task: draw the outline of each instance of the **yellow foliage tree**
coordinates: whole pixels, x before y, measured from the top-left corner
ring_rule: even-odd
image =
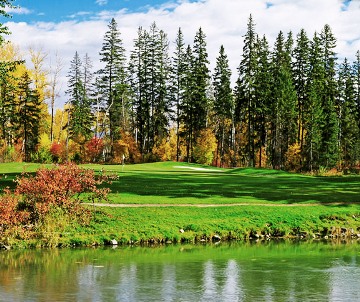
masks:
[[[204,128],[200,133],[196,140],[196,143],[194,147],[194,154],[193,154],[195,159],[198,163],[203,164],[209,165],[212,164],[214,157],[214,152],[216,151],[217,145],[217,141],[215,135],[211,129],[207,128]]]
[[[159,160],[163,161],[176,160],[176,133],[175,129],[171,129],[170,132],[169,137],[165,137],[154,146],[152,152]]]
[[[289,146],[288,150],[286,154],[286,161],[285,166],[287,170],[294,171],[298,171],[301,169],[302,165],[301,147],[300,146],[298,143],[296,143],[290,146]]]

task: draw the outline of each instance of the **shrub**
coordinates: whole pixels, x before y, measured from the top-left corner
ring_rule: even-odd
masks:
[[[20,199],[19,196],[12,194],[7,188],[4,194],[0,196],[0,233],[5,231],[10,228],[21,225],[25,225],[28,221],[29,217],[29,213],[25,211],[21,211],[19,208],[19,203]]]
[[[17,185],[14,194],[21,197],[21,207],[29,213],[31,222],[35,223],[42,220],[54,207],[58,207],[62,209],[67,213],[72,213],[77,215],[81,215],[84,209],[82,206],[80,209],[79,204],[81,203],[80,194],[87,192],[89,193],[88,198],[93,201],[102,199],[106,199],[107,194],[110,190],[105,188],[100,189],[97,187],[105,181],[111,181],[116,176],[103,173],[97,178],[93,170],[83,169],[73,164],[64,164],[51,169],[42,168],[37,171],[35,176],[31,176],[24,174],[16,180]]]

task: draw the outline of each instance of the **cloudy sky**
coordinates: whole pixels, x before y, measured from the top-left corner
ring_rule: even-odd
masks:
[[[179,27],[181,27],[187,44],[192,44],[196,31],[201,27],[206,35],[210,62],[214,63],[219,51],[220,45],[223,44],[234,73],[241,59],[244,33],[249,15],[252,14],[258,35],[265,35],[272,45],[279,31],[287,32],[291,31],[296,35],[302,27],[307,31],[309,38],[316,31],[320,32],[325,24],[330,25],[337,40],[337,49],[338,57],[353,60],[356,51],[360,49],[360,0],[198,0],[157,0],[153,1],[137,0],[15,0],[15,4],[21,8],[10,11],[14,18],[2,22],[6,22],[12,33],[9,39],[20,47],[25,53],[28,48],[41,49],[47,53],[50,60],[57,52],[64,62],[63,74],[64,90],[66,89],[66,75],[69,69],[69,64],[76,51],[82,56],[87,53],[93,61],[94,71],[100,67],[98,53],[101,48],[104,34],[112,17],[116,18],[126,50],[130,51],[139,25],[147,29],[154,20],[158,27],[166,32],[172,45]],[[65,100],[63,94],[58,101],[60,106]]]

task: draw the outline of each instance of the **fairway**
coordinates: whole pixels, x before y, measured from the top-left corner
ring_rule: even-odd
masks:
[[[110,187],[112,191],[110,195],[110,202],[117,204],[202,204],[206,205],[255,204],[280,204],[284,205],[309,204],[322,204],[326,205],[333,204],[357,204],[360,200],[360,176],[322,177],[310,176],[266,169],[241,168],[237,169],[223,169],[186,163],[164,162],[166,163],[157,163],[119,166],[111,165],[102,166],[96,165],[87,165],[83,166],[98,171],[102,169],[118,173],[120,180],[114,182]]]
[[[336,177],[318,177],[265,169],[242,168],[236,169],[223,169],[186,163],[163,162],[157,163],[130,165],[83,165],[82,167],[95,170],[99,174],[102,170],[118,174],[118,180],[106,185],[110,188],[109,201],[101,203],[99,207],[89,207],[93,217],[89,225],[70,223],[60,227],[50,239],[35,241],[34,246],[57,246],[107,244],[114,238],[119,242],[126,244],[153,242],[195,242],[203,240],[211,241],[214,236],[220,236],[226,240],[248,239],[257,236],[312,238],[346,236],[360,236],[359,185],[360,177],[355,175]],[[25,169],[29,173],[35,172],[39,166],[34,164],[13,164],[0,164],[0,188],[15,187],[14,179]],[[85,202],[87,194],[83,194]]]

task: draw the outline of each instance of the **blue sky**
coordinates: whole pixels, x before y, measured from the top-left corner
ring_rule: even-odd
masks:
[[[207,48],[210,62],[215,63],[222,44],[228,56],[230,65],[236,79],[236,69],[241,59],[243,40],[249,15],[252,14],[256,27],[256,31],[260,36],[265,35],[272,46],[280,30],[286,33],[292,30],[294,37],[303,28],[311,39],[315,31],[320,32],[325,24],[329,24],[337,40],[337,51],[340,61],[346,56],[350,61],[354,60],[356,51],[360,49],[360,0],[211,0],[157,0],[153,1],[137,0],[15,0],[13,4],[20,5],[20,10],[10,11],[14,18],[5,21],[12,34],[7,38],[20,48],[27,63],[31,65],[28,48],[37,49],[46,53],[49,61],[53,62],[55,54],[61,57],[64,64],[62,78],[63,86],[62,91],[66,90],[66,77],[70,63],[76,51],[83,57],[86,53],[92,59],[95,71],[102,67],[98,57],[104,36],[111,18],[116,19],[125,48],[129,54],[132,49],[138,27],[148,28],[154,22],[167,33],[171,52],[179,26],[181,27],[186,43],[191,44],[198,29],[202,28],[207,37]],[[66,100],[66,96],[62,93],[59,102],[61,106]]]
[[[88,19],[93,17],[101,10],[114,11],[125,9],[129,12],[134,12],[145,11],[150,7],[157,7],[167,1],[163,0],[146,1],[144,0],[15,0],[14,4],[24,9],[26,13],[20,14],[14,14],[13,21],[18,22],[22,21],[25,22],[59,22],[74,19]]]

